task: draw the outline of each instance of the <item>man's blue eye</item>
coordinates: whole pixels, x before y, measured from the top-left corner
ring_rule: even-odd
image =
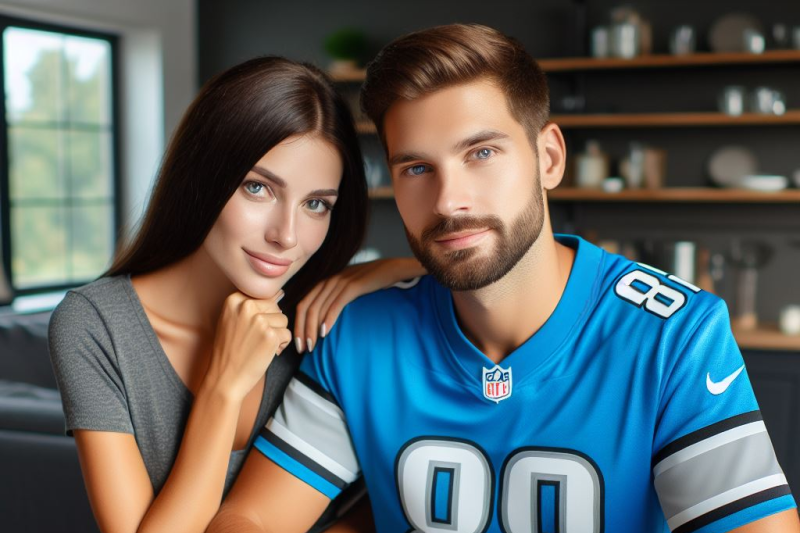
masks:
[[[425,172],[425,168],[427,168],[423,165],[416,165],[409,168],[409,173],[413,175],[420,175]]]
[[[476,153],[477,158],[480,159],[485,159],[489,158],[492,154],[492,150],[488,149],[489,148],[485,148],[480,150]]]

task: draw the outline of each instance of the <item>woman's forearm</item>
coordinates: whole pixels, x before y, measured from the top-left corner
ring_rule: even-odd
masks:
[[[153,501],[138,528],[138,533],[144,533],[168,531],[172,533],[188,532],[197,533],[204,531],[218,510],[221,501],[242,400],[215,387],[205,386],[199,390],[191,411],[177,457],[170,473],[161,491]]]

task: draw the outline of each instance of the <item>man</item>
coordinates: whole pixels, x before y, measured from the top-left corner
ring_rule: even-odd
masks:
[[[347,308],[334,329],[304,361],[278,412],[267,426],[210,531],[304,531],[343,488],[364,474],[379,531],[549,533],[689,531],[800,532],[794,501],[773,452],[721,300],[671,275],[606,253],[578,237],[553,235],[545,196],[560,183],[565,167],[565,148],[560,129],[548,121],[549,102],[545,75],[517,42],[482,26],[450,25],[411,34],[387,46],[369,67],[361,103],[378,128],[392,176],[396,200],[413,252],[433,276],[359,299]]]

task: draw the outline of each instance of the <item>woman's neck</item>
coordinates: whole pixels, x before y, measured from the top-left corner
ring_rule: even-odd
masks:
[[[157,316],[161,322],[183,330],[191,330],[200,335],[213,335],[225,299],[237,289],[201,247],[192,254],[177,262],[152,272],[132,277],[132,281],[141,301],[149,316]]]

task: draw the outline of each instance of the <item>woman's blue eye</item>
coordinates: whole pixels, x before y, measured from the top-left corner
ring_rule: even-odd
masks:
[[[476,153],[476,157],[479,159],[487,159],[492,156],[493,150],[486,148],[485,148],[478,150]]]
[[[245,187],[248,192],[254,195],[258,195],[264,187],[264,185],[260,183],[251,181],[245,184]],[[254,189],[255,186],[258,189]]]
[[[319,214],[321,214],[331,210],[331,206],[323,200],[317,199],[312,199],[307,202],[307,205],[312,212]]]
[[[409,174],[414,175],[420,175],[424,173],[426,168],[425,165],[417,165],[410,167],[408,170]]]

